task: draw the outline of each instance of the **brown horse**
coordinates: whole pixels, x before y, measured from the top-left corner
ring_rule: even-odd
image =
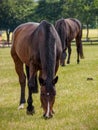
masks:
[[[21,88],[20,105],[19,109],[25,102],[25,95],[26,77],[23,68],[23,64],[27,65],[26,66],[26,70],[28,82],[28,97],[27,104],[28,102],[27,110],[27,114],[33,114],[34,112],[34,106],[32,105],[33,101],[32,97],[32,93],[34,93],[38,92],[37,75],[38,70],[39,72],[39,82],[41,86],[41,95],[40,93],[41,104],[43,108],[44,112],[44,117],[48,118],[51,117],[52,117],[53,111],[53,105],[55,101],[56,90],[55,89],[55,85],[58,79],[58,76],[55,77],[57,70],[58,70],[60,57],[62,50],[60,39],[53,25],[44,20],[39,24],[33,23],[29,23],[23,24],[17,27],[13,33],[12,40],[13,41],[11,51],[11,55],[13,59],[15,64],[15,68],[18,75]]]
[[[60,37],[62,45],[62,52],[61,61],[61,65],[64,66],[65,64],[65,60],[67,55],[66,52],[67,47],[68,49],[68,55],[67,64],[71,63],[70,62],[71,50],[71,42],[74,38],[76,39],[77,53],[77,63],[78,63],[80,62],[79,57],[80,54],[80,58],[84,58],[83,54],[82,41],[81,43],[82,33],[82,27],[80,21],[76,19],[72,18],[67,18],[69,19],[60,19],[57,21],[56,22],[55,27]]]

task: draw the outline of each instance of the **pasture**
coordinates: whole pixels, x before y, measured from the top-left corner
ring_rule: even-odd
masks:
[[[54,106],[55,113],[53,118],[46,120],[42,118],[43,111],[41,107],[40,100],[40,93],[36,94],[33,95],[34,104],[36,113],[32,116],[28,116],[26,113],[26,108],[27,104],[25,105],[25,109],[19,111],[17,108],[18,108],[20,95],[20,89],[17,75],[14,68],[14,64],[10,55],[10,48],[0,48],[0,130],[53,130],[98,130],[98,49],[97,45],[93,46],[94,45],[88,46],[84,45],[86,46],[83,46],[85,59],[81,60],[79,66],[76,62],[76,47],[72,45],[72,49],[71,64],[66,66],[67,67],[61,67],[61,65],[57,74],[59,76],[59,80],[56,86],[57,95],[56,96],[56,100]],[[26,87],[26,99],[28,94],[28,89]],[[87,78],[93,78],[93,80],[87,80]]]

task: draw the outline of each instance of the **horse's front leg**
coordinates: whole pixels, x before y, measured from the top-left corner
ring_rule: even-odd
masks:
[[[29,115],[33,115],[35,112],[33,104],[32,106],[33,101],[32,96],[32,89],[29,85],[28,88],[28,97],[27,104],[28,102],[27,111],[28,116]]]
[[[38,87],[37,82],[37,74],[36,70],[34,66],[33,67],[31,63],[31,66],[29,68],[29,75],[28,88],[28,97],[27,104],[28,102],[27,110],[27,114],[31,114],[31,115],[35,113],[34,106],[31,104],[33,104],[32,93],[35,93],[36,92],[38,88],[35,87]]]
[[[28,102],[27,110],[27,114],[33,115],[35,112],[33,104],[32,106],[33,102],[32,94],[35,87],[35,78],[32,74],[32,77],[29,79],[28,84],[28,95],[27,104]]]

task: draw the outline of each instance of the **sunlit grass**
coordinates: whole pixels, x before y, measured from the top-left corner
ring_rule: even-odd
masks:
[[[34,95],[33,96],[34,104],[36,112],[33,116],[29,116],[26,114],[26,110],[27,104],[25,105],[25,109],[21,110],[17,110],[19,103],[20,93],[20,89],[18,81],[18,77],[16,73],[14,68],[14,64],[10,55],[10,48],[0,48],[0,130],[53,130],[97,130],[98,128],[98,46],[84,46],[84,53],[85,59],[81,60],[79,66],[76,62],[76,47],[72,45],[72,49],[71,64],[64,67],[60,66],[59,70],[57,74],[59,76],[59,80],[56,86],[57,93],[56,98],[56,100],[54,106],[55,113],[54,117],[48,120],[44,120],[42,117],[43,111],[41,107],[39,93]],[[93,80],[87,80],[88,76],[93,78]],[[26,87],[26,98],[27,100],[28,90]]]

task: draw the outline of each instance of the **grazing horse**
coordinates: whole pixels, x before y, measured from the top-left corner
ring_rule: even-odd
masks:
[[[26,71],[28,83],[28,96],[27,103],[28,103],[27,110],[27,114],[33,114],[34,112],[34,108],[33,104],[32,93],[34,93],[38,92],[37,75],[38,70],[39,72],[39,82],[41,87],[40,94],[40,98],[42,107],[44,111],[43,117],[49,118],[52,117],[53,111],[53,105],[55,101],[56,90],[55,89],[55,85],[58,79],[58,76],[56,76],[57,71],[59,66],[60,56],[62,51],[61,42],[56,30],[55,30],[54,26],[47,22],[48,21],[43,20],[40,24],[33,23],[29,23],[23,24],[17,27],[13,33],[12,38],[12,42],[11,55],[13,59],[15,64],[15,68],[18,75],[21,88],[20,105],[19,107],[25,103],[25,95],[26,77],[23,68],[23,64],[27,65],[26,66]]]
[[[63,19],[64,18],[57,20],[55,26],[56,29],[58,33],[61,40],[62,46],[62,52],[61,61],[61,65],[64,66],[65,64],[65,60],[67,55],[66,52],[67,47],[68,49],[68,55],[67,64],[71,63],[70,62],[71,50],[71,42],[74,38],[76,39],[77,53],[77,63],[78,63],[80,62],[79,57],[80,54],[80,58],[84,58],[83,54],[82,41],[81,43],[82,33],[82,27],[80,21],[76,19],[73,18]]]

